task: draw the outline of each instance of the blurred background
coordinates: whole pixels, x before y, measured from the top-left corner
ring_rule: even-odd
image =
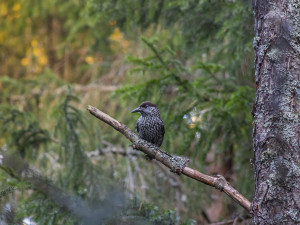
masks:
[[[252,41],[254,34],[253,29],[252,6],[250,0],[92,0],[1,0],[0,5],[0,169],[0,224],[123,224],[208,224],[220,221],[238,221],[240,225],[249,223],[247,212],[221,192],[186,177],[173,174],[157,162],[145,160],[144,156],[130,147],[130,142],[110,127],[89,114],[86,109],[89,103],[134,129],[138,116],[129,112],[147,99],[159,107],[166,130],[165,138],[162,147],[166,152],[190,158],[190,167],[210,175],[221,174],[238,190],[251,201],[254,190],[253,170],[250,161],[252,157],[252,117],[251,112],[255,94]]]

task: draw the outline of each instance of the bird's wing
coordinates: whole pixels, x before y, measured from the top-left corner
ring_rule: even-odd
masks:
[[[163,137],[165,133],[165,129],[164,124],[162,124],[161,129],[163,135]]]
[[[135,126],[137,133],[139,133],[139,125],[138,124],[140,123],[136,123],[136,128]]]

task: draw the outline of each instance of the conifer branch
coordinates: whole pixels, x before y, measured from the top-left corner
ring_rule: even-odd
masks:
[[[92,115],[111,126],[122,134],[128,139],[132,142],[132,146],[133,148],[141,151],[150,157],[155,159],[166,166],[173,172],[179,175],[183,174],[191,178],[213,187],[221,191],[225,192],[228,196],[234,200],[249,212],[251,203],[242,195],[229,184],[224,177],[220,175],[216,176],[209,176],[191,168],[187,167],[188,160],[187,158],[173,155],[171,155],[163,151],[159,148],[139,138],[137,134],[130,129],[124,124],[118,121],[94,107],[89,105],[87,109]]]

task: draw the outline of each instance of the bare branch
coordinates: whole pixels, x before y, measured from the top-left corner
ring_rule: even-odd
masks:
[[[88,110],[92,115],[111,126],[122,134],[131,141],[134,149],[137,149],[155,159],[167,167],[173,172],[179,175],[182,174],[213,187],[219,190],[224,192],[243,207],[249,212],[251,203],[228,183],[225,178],[220,175],[215,177],[204,174],[198,171],[191,168],[187,167],[188,160],[187,158],[173,155],[171,155],[163,151],[159,148],[139,138],[137,134],[135,133],[125,125],[106,114],[94,107],[89,105]]]
[[[131,151],[129,152],[125,150],[120,148],[111,147],[107,147],[103,149],[96,149],[92,151],[87,153],[87,155],[89,158],[98,156],[103,155],[107,155],[109,154],[114,155],[131,156],[142,156],[142,154],[138,151]]]

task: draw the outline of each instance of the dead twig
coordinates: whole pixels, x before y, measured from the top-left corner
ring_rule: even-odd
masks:
[[[237,218],[229,220],[219,222],[213,223],[208,224],[210,225],[227,225],[235,223],[238,219],[238,216]]]
[[[251,203],[228,183],[225,178],[219,175],[215,177],[204,174],[198,171],[191,168],[187,167],[188,160],[187,158],[169,154],[163,151],[159,148],[139,138],[137,134],[135,133],[125,125],[106,114],[94,107],[89,105],[88,110],[92,115],[111,126],[122,134],[131,141],[134,149],[137,149],[155,159],[167,167],[173,172],[179,175],[182,174],[208,185],[214,187],[219,190],[225,193],[243,207],[249,212]]]

